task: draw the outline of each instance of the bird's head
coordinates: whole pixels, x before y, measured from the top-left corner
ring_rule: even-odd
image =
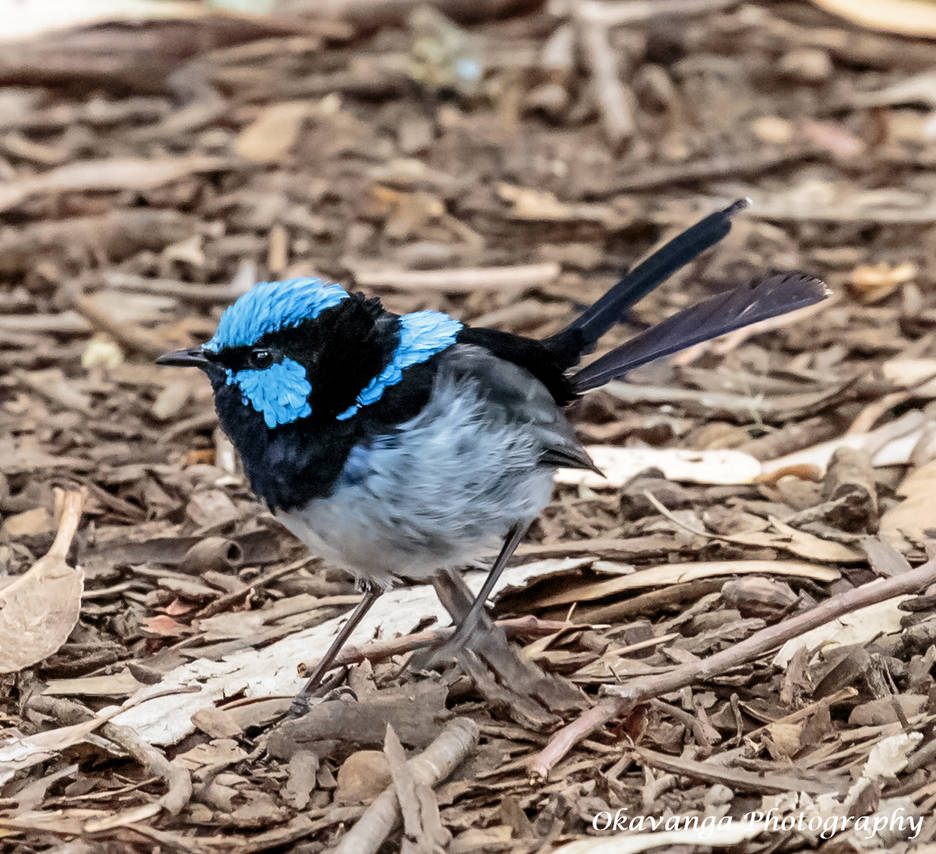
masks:
[[[212,382],[219,414],[226,429],[236,421],[273,431],[283,426],[301,423],[313,426],[350,420],[363,409],[380,400],[386,391],[399,383],[406,368],[423,363],[452,344],[462,324],[438,312],[422,311],[400,316],[385,310],[378,300],[346,292],[341,286],[311,278],[257,284],[223,312],[214,336],[203,345],[168,353],[156,359],[158,364],[199,367]]]
[[[430,381],[405,389],[401,383],[405,370],[423,364],[455,342],[461,324],[441,313],[426,310],[401,316],[386,311],[377,301],[314,278],[258,283],[224,311],[214,336],[203,345],[165,354],[157,360],[158,364],[199,367],[211,381],[220,422],[239,452],[253,489],[273,507],[288,507],[326,491],[338,475],[351,448],[367,429],[368,416],[381,420],[379,402],[400,414],[429,391]]]
[[[219,413],[227,428],[235,421],[271,430],[305,420],[313,424],[336,419],[355,405],[357,396],[391,359],[397,344],[399,317],[382,309],[378,301],[348,294],[341,286],[310,278],[276,282],[263,282],[254,286],[224,311],[214,336],[203,345],[162,355],[156,362],[163,365],[194,366],[204,371],[212,382]]]

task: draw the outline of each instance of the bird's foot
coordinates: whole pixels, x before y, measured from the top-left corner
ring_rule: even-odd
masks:
[[[321,702],[349,695],[356,698],[352,689],[348,686],[342,684],[348,672],[348,667],[341,667],[327,679],[318,684],[308,684],[294,697],[288,712],[288,717],[300,717],[308,712],[311,700]]]

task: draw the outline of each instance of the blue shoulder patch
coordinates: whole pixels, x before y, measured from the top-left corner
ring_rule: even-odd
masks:
[[[352,417],[363,407],[377,402],[387,388],[401,382],[403,369],[426,361],[455,343],[456,336],[463,324],[442,313],[433,311],[422,311],[403,315],[400,319],[399,340],[390,362],[357,396],[355,403],[337,416],[337,420],[345,420]]]
[[[244,404],[249,405],[263,415],[267,428],[272,429],[279,425],[289,423],[311,414],[311,408],[307,398],[312,388],[306,377],[306,369],[298,362],[289,358],[284,359],[263,370],[242,370],[235,372],[228,370],[227,383],[237,385],[242,394]]]
[[[263,282],[256,284],[223,312],[215,334],[203,347],[210,352],[217,352],[225,348],[251,345],[264,335],[282,328],[297,326],[306,320],[315,318],[323,311],[336,305],[348,297],[347,292],[339,285],[324,282],[316,278],[304,278],[275,282]]]

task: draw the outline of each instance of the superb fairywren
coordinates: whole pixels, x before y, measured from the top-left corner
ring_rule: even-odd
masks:
[[[743,326],[817,302],[828,293],[820,280],[797,273],[774,274],[703,300],[647,330],[578,371],[569,372],[641,297],[728,233],[732,216],[748,205],[740,201],[701,220],[641,263],[561,332],[539,341],[491,329],[472,327],[437,311],[391,314],[377,301],[314,278],[256,284],[223,313],[214,337],[202,346],[163,355],[159,364],[198,366],[211,380],[221,425],[237,448],[253,491],[268,504],[275,516],[316,554],[348,570],[364,583],[366,594],[302,691],[305,695],[317,686],[340,647],[378,595],[398,577],[425,578],[442,569],[463,566],[502,542],[502,547],[484,585],[453,640],[462,645],[475,629],[490,590],[527,528],[550,500],[556,466],[595,468],[562,411],[579,396],[650,361]]]

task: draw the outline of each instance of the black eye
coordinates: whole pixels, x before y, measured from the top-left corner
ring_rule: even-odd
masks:
[[[274,355],[270,350],[263,348],[256,348],[249,352],[247,361],[249,369],[263,370],[271,366],[274,362]]]

